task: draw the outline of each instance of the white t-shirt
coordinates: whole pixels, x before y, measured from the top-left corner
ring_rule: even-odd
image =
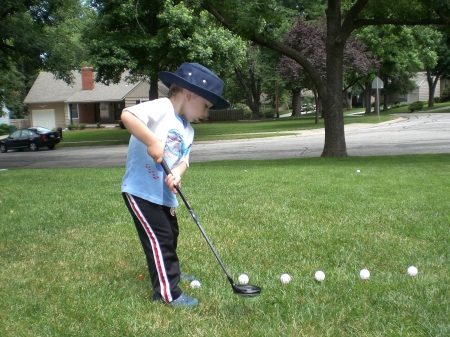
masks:
[[[189,154],[193,140],[194,134],[194,130],[188,121],[179,117],[175,112],[172,104],[168,98],[162,98],[155,100],[146,102],[125,109],[133,114],[143,122],[157,137],[164,146],[164,159],[170,168],[177,167],[182,161],[189,165]],[[165,172],[160,164],[156,164],[148,154],[146,145],[133,136],[131,136],[129,144],[126,166],[126,171],[122,181],[122,191],[160,205],[172,207],[178,206],[178,202],[174,193],[170,191],[164,181],[165,176]]]

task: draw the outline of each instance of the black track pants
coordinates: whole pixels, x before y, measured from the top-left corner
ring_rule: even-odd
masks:
[[[125,202],[132,216],[146,256],[149,271],[152,282],[153,290],[161,295],[166,302],[170,302],[176,299],[181,295],[182,291],[178,286],[180,279],[180,270],[178,257],[176,252],[178,236],[179,232],[177,219],[173,208],[168,207],[155,204],[127,193],[122,193]]]

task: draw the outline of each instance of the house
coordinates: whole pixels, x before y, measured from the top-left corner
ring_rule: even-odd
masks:
[[[429,88],[426,76],[426,72],[419,72],[414,79],[416,85],[416,89],[405,95],[397,94],[389,96],[388,102],[394,102],[405,103],[409,104],[418,101],[428,101],[429,97]],[[434,97],[440,97],[443,89],[440,88],[444,85],[444,80],[442,79],[437,83],[434,95]]]
[[[147,100],[149,95],[149,83],[144,81],[133,84],[125,82],[125,73],[120,83],[108,85],[94,82],[95,74],[91,67],[83,67],[81,72],[74,72],[74,85],[69,85],[62,80],[55,79],[53,74],[41,71],[24,101],[29,107],[30,115],[30,125],[35,126],[42,126],[50,129],[57,128],[64,128],[72,124],[116,124],[123,109]],[[160,97],[167,96],[168,88],[159,82],[158,92]]]
[[[441,78],[440,83],[440,97],[442,97],[445,89],[449,89],[450,87],[450,78]]]

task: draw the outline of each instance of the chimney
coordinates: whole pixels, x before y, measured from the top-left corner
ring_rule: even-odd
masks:
[[[82,83],[82,90],[94,90],[95,86],[94,81],[94,75],[93,68],[91,67],[83,67],[81,71]]]

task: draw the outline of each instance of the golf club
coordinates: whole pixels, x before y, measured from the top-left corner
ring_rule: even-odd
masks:
[[[226,269],[223,263],[203,228],[198,219],[187,200],[184,196],[179,187],[180,186],[175,185],[176,190],[182,199],[188,210],[201,232],[213,253],[226,275],[232,287],[234,293],[241,296],[248,297],[252,297],[257,296],[261,293],[261,288],[257,286],[248,284],[244,285],[236,285],[232,278]],[[172,175],[171,169],[167,165],[167,163],[163,160],[161,164],[167,176],[168,175]]]

